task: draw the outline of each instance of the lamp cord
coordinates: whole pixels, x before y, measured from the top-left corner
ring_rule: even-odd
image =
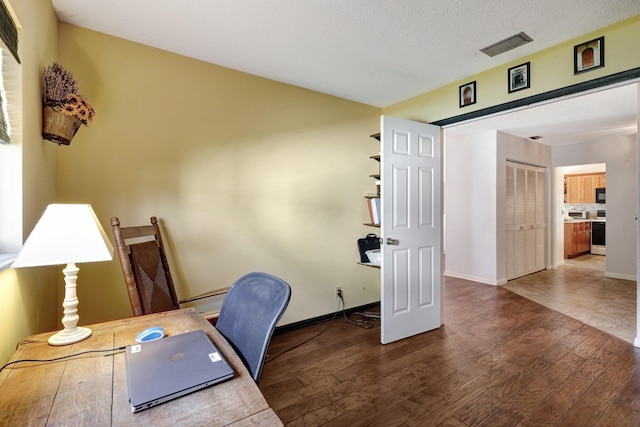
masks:
[[[125,350],[126,346],[111,349],[95,350],[89,350],[77,353],[59,357],[50,359],[23,359],[10,362],[7,363],[0,368],[0,372],[10,365],[16,364],[22,362],[40,362],[44,363],[57,361],[78,356],[91,353],[97,353],[110,352],[109,354],[105,354],[104,357],[107,357],[116,354]]]

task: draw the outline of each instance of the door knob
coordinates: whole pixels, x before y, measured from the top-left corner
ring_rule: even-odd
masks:
[[[399,243],[399,241],[395,239],[391,238],[387,238],[386,240],[386,244],[389,245],[398,245]]]

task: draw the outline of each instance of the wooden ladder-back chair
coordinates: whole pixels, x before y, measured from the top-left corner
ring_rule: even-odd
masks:
[[[116,245],[116,250],[121,264],[130,302],[134,316],[138,316],[181,308],[180,304],[191,302],[210,297],[226,294],[229,288],[219,289],[186,299],[178,300],[171,275],[157,218],[153,215],[150,219],[152,225],[121,227],[118,217],[111,217],[111,223]],[[214,324],[219,314],[219,310],[201,314]]]

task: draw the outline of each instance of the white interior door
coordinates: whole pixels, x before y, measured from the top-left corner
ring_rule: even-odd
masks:
[[[441,327],[442,239],[441,152],[440,127],[386,116],[381,116],[381,246],[382,250],[381,281],[381,341],[383,344]]]

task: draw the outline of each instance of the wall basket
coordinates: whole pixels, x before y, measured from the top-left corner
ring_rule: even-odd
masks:
[[[63,113],[61,107],[48,105],[45,105],[43,111],[43,130],[42,135],[44,139],[57,143],[59,145],[69,145],[74,136],[82,123],[78,118]]]

